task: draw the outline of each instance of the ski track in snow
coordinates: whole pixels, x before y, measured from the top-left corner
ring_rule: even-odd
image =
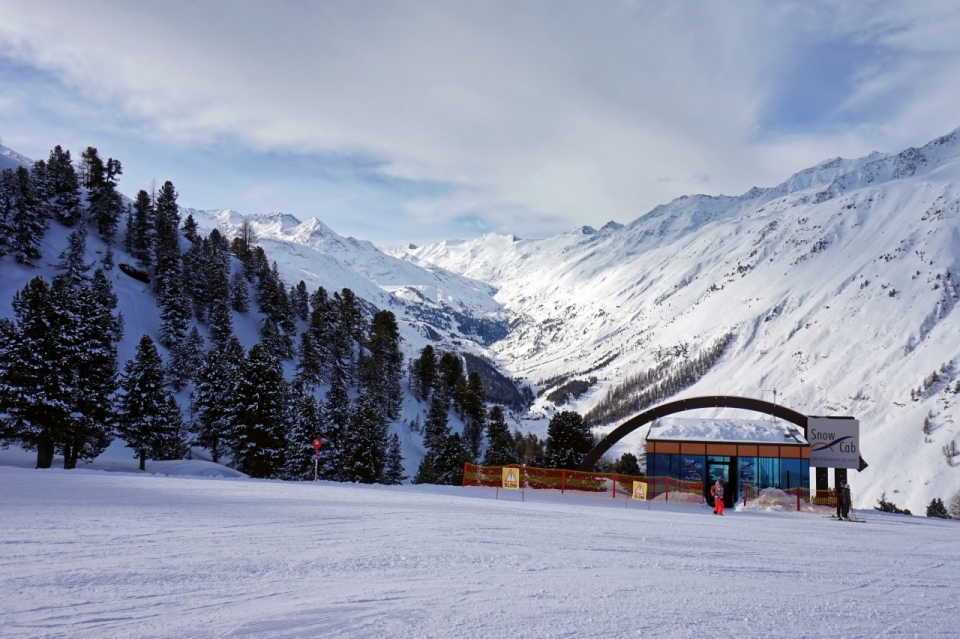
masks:
[[[0,625],[2,637],[491,637],[807,637],[956,636],[959,522],[863,512],[864,524],[834,522],[818,514],[731,511],[721,519],[701,505],[654,505],[652,510],[626,501],[527,491],[525,504],[518,494],[471,488],[410,486],[394,487],[181,477],[0,467]]]

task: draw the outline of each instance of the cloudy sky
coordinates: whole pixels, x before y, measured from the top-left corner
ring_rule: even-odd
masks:
[[[173,180],[183,205],[255,213],[282,211],[304,219],[315,215],[339,232],[383,244],[420,243],[497,232],[538,238],[580,226],[631,221],[658,204],[689,193],[733,194],[778,183],[797,170],[838,155],[849,157],[919,145],[960,125],[960,6],[955,2],[799,2],[481,1],[180,2],[175,0],[127,2],[0,0],[0,142],[28,156],[44,158],[56,143],[78,152],[90,144],[124,164],[121,188],[130,195],[154,181]]]

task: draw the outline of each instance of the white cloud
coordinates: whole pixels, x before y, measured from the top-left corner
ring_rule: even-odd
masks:
[[[696,191],[738,193],[755,184],[771,184],[823,158],[920,143],[957,126],[958,14],[950,4],[870,3],[655,3],[367,2],[315,3],[185,2],[85,3],[1,2],[0,42],[8,56],[61,78],[91,100],[138,123],[136,135],[189,146],[230,138],[256,150],[355,155],[380,159],[384,176],[452,185],[442,195],[409,197],[402,203],[409,218],[426,230],[440,221],[468,217],[491,229],[535,235],[615,219],[626,222],[669,198]],[[823,42],[861,46],[865,57],[846,59],[851,74],[837,90],[843,98],[821,117],[786,130],[777,129],[778,113],[770,113],[771,97],[788,68],[803,71],[804,57]]]

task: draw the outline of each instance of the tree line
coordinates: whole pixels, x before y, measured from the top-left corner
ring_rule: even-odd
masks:
[[[590,424],[597,425],[621,421],[635,415],[648,407],[675,395],[699,381],[719,360],[734,337],[733,333],[728,332],[722,335],[693,358],[685,359],[665,359],[646,371],[628,377],[620,384],[609,390],[597,405],[586,414],[585,418]]]

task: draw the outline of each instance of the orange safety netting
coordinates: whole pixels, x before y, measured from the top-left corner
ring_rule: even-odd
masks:
[[[562,469],[552,469],[523,466],[511,466],[518,470],[521,487],[542,490],[558,490],[562,493],[571,491],[627,497],[632,493],[633,481],[646,482],[648,500],[669,501],[679,501],[703,503],[702,483],[698,481],[683,481],[667,477],[651,477],[599,472],[586,472]],[[500,487],[502,480],[502,466],[479,466],[465,462],[462,486]]]
[[[744,507],[778,508],[802,511],[824,512],[834,509],[836,505],[836,491],[826,490],[812,491],[808,488],[798,487],[783,489],[771,487],[758,490],[750,485],[744,483],[741,500]]]

